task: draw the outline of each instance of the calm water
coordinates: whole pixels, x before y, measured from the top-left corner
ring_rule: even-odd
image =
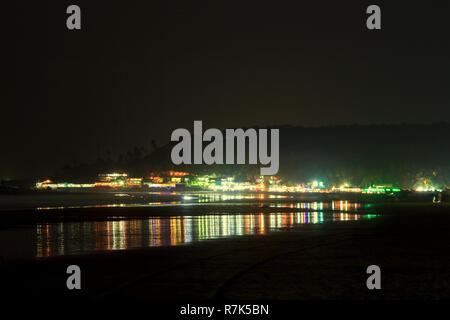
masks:
[[[154,217],[145,219],[92,222],[77,222],[49,224],[40,224],[31,228],[22,228],[0,232],[0,237],[6,237],[10,240],[6,242],[2,239],[2,247],[5,258],[16,258],[45,257],[91,253],[108,250],[123,250],[148,247],[186,245],[196,242],[219,238],[223,238],[250,235],[262,235],[272,232],[280,232],[299,225],[339,221],[348,221],[372,218],[376,215],[364,215],[348,213],[298,212],[296,213],[250,214],[222,214],[195,216]]]
[[[194,216],[183,216],[155,217],[133,220],[116,217],[112,220],[97,222],[93,221],[52,223],[40,224],[36,226],[0,229],[0,256],[7,258],[26,258],[93,253],[102,251],[121,250],[161,246],[186,245],[200,241],[240,236],[262,235],[272,232],[280,232],[299,225],[339,221],[348,221],[372,218],[376,215],[362,214],[361,209],[369,209],[368,205],[346,201],[305,201],[293,195],[242,194],[158,192],[160,193],[134,193],[70,194],[41,194],[24,197],[14,197],[2,199],[2,204],[11,208],[19,208],[25,206],[42,210],[51,209],[83,208],[110,207],[195,206],[207,204],[223,205],[248,205],[254,208],[263,205],[267,207],[297,209],[305,212],[246,214],[231,214],[224,212]]]
[[[273,207],[296,207],[304,209],[311,208],[308,206],[315,206],[314,210],[329,209],[358,210],[362,204],[346,201],[338,201],[322,202],[322,199],[315,202],[310,199],[306,200],[307,195],[292,194],[280,195],[257,193],[228,193],[202,192],[170,192],[137,192],[115,193],[111,192],[99,193],[41,193],[22,195],[0,195],[0,215],[2,210],[12,210],[35,209],[43,210],[54,209],[81,208],[133,207],[178,206],[211,204],[238,205],[255,205],[262,204],[269,205]]]

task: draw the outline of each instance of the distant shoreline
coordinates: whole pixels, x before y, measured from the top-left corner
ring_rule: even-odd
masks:
[[[412,214],[417,211],[439,211],[450,212],[450,203],[434,204],[430,202],[380,202],[367,206],[363,206],[359,209],[342,210],[303,208],[291,206],[271,206],[267,203],[221,203],[151,206],[145,207],[114,207],[51,209],[0,210],[0,228],[4,228],[27,225],[33,225],[41,223],[52,223],[86,221],[104,221],[121,219],[143,219],[151,217],[188,216],[197,216],[207,214],[239,214],[260,213],[264,214],[298,212],[351,213],[368,214],[379,213],[388,215],[392,213]]]

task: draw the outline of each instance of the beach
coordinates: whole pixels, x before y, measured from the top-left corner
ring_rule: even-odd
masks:
[[[201,238],[197,241],[173,243],[176,239],[172,237],[170,245],[140,246],[118,250],[99,250],[88,253],[61,255],[53,254],[47,257],[20,257],[13,259],[3,259],[1,265],[5,286],[10,297],[34,299],[72,297],[96,301],[115,299],[179,301],[194,300],[205,301],[224,300],[305,300],[330,299],[371,300],[450,299],[450,208],[448,203],[436,204],[429,202],[404,203],[400,202],[386,203],[381,202],[368,207],[354,207],[359,215],[377,215],[372,219],[330,219],[316,222],[294,223],[317,217],[313,212],[331,214],[332,208],[301,209],[290,206],[239,205],[170,206],[150,208],[100,208],[96,216],[99,220],[106,219],[106,210],[122,210],[119,216],[137,219],[147,216],[192,216],[210,213],[218,216],[226,214],[232,217],[241,213],[251,214],[248,219],[265,224],[266,232],[255,226],[242,234],[229,234]],[[66,267],[77,264],[82,270],[82,290],[75,292],[66,289]],[[381,290],[368,290],[366,268],[371,265],[378,265],[381,270]],[[293,219],[293,223],[281,224],[279,228],[267,229],[271,213],[276,218],[284,211],[280,219]],[[17,224],[1,230],[11,232],[26,226]],[[73,209],[70,220],[83,209]],[[28,227],[34,229],[33,222],[29,222]],[[87,214],[93,210],[85,209]]]

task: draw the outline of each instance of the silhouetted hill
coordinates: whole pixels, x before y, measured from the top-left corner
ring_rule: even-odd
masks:
[[[289,181],[295,182],[322,179],[327,183],[336,184],[346,182],[356,185],[366,185],[370,183],[390,183],[410,187],[420,180],[427,179],[427,182],[442,185],[450,185],[450,124],[446,123],[425,125],[362,125],[310,127],[281,126],[280,131],[280,169],[277,175]],[[104,163],[86,166],[83,170],[95,176],[99,171],[126,170],[132,175],[144,176],[150,173],[170,169],[183,170],[195,173],[233,174],[241,178],[258,175],[261,165],[173,165],[170,158],[173,142],[159,148],[149,155],[127,161]],[[69,178],[67,169],[61,176]]]

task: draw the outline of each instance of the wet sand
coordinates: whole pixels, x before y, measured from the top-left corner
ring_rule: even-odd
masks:
[[[12,299],[62,299],[72,297],[97,301],[112,301],[116,299],[149,300],[261,300],[371,299],[450,299],[450,208],[448,204],[436,205],[429,203],[381,203],[370,209],[383,214],[375,219],[299,226],[283,232],[272,233],[262,236],[245,236],[237,238],[210,240],[186,246],[153,248],[79,256],[67,256],[29,261],[3,261],[1,266],[4,286]],[[82,290],[77,292],[67,291],[65,268],[71,264],[80,265],[82,272]],[[373,264],[379,265],[382,273],[382,290],[369,291],[366,287],[366,267]]]

